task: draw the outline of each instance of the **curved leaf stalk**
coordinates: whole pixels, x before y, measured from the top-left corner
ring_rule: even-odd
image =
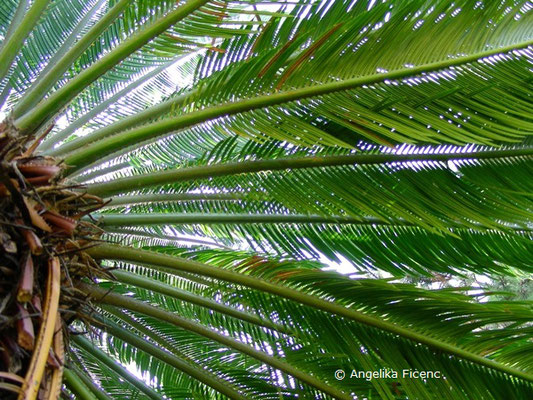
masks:
[[[170,323],[178,327],[200,335],[224,345],[284,372],[303,382],[320,390],[336,398],[349,400],[351,397],[328,385],[316,378],[306,373],[283,361],[268,355],[230,337],[218,333],[196,323],[178,316],[175,314],[134,299],[129,297],[123,296],[93,285],[82,284],[78,287],[97,302],[123,308],[144,314]]]
[[[313,224],[330,223],[343,225],[348,224],[368,225],[387,224],[387,223],[377,218],[358,218],[339,216],[299,215],[275,214],[206,214],[188,213],[184,214],[170,213],[153,213],[149,214],[93,214],[93,217],[99,220],[101,226],[105,227],[128,226],[158,225],[165,224],[238,224],[261,223],[296,223]],[[407,223],[397,221],[395,225],[411,225]]]
[[[193,273],[234,283],[279,296],[313,308],[343,317],[402,337],[425,345],[435,350],[459,357],[484,367],[523,379],[533,383],[533,375],[484,357],[423,333],[420,333],[408,328],[402,327],[378,317],[369,315],[363,313],[284,286],[249,276],[218,268],[205,264],[185,259],[138,249],[133,249],[115,245],[101,245],[88,250],[91,256],[98,259],[105,259],[144,263]],[[89,291],[96,293],[98,289],[85,285]],[[108,301],[107,296],[103,300]]]
[[[20,393],[20,387],[14,384],[4,382],[0,382],[0,389],[3,390],[12,392],[18,394]]]
[[[4,38],[4,42],[6,42],[12,37],[14,32],[18,28],[22,21],[24,17],[30,3],[30,0],[20,0],[18,3],[17,8],[14,14],[11,22],[8,28]]]
[[[101,8],[106,0],[101,0],[83,17],[69,37],[48,63],[44,70],[39,75],[37,79],[17,103],[13,110],[13,117],[16,119],[28,112],[34,107],[63,76],[68,69],[75,61],[109,26],[122,12],[130,3],[130,0],[122,0],[114,5],[93,27],[76,42],[80,33],[81,33],[97,11]]]
[[[124,131],[137,125],[141,125],[152,119],[169,111],[174,107],[179,106],[196,93],[196,91],[190,91],[162,102],[133,115],[115,122],[102,128],[95,132],[80,138],[64,144],[56,149],[52,149],[44,152],[44,154],[54,156],[60,156],[72,150],[77,148],[87,140],[87,143],[91,143],[96,140],[110,136],[116,133]]]
[[[24,17],[29,4],[29,0],[20,0],[10,25],[4,39],[4,42],[8,41],[17,27],[20,25]],[[2,109],[6,100],[10,93],[12,88],[10,81],[7,81],[5,86],[0,94],[0,109]]]
[[[249,323],[271,329],[294,336],[296,333],[284,326],[261,318],[255,315],[241,311],[213,300],[202,297],[154,280],[121,270],[113,270],[113,274],[119,282],[134,286],[158,293],[193,304],[230,316]]]
[[[154,194],[146,194],[116,197],[110,198],[110,202],[106,204],[105,208],[113,207],[123,205],[146,204],[157,202],[193,201],[207,201],[211,200],[216,201],[238,201],[246,199],[244,195],[236,193],[166,193],[158,193]]]
[[[75,173],[70,176],[71,179],[82,182],[84,181],[88,181],[106,174],[122,170],[131,166],[131,165],[128,161],[124,161],[113,165],[107,166],[103,168],[93,170],[87,173],[83,173],[86,171],[78,171],[79,173]],[[46,151],[42,153],[48,155],[50,154]]]
[[[88,375],[80,371],[76,366],[70,365],[68,369],[70,374],[75,374],[76,378],[78,378],[86,387],[90,389],[94,396],[99,400],[114,400],[100,388],[90,379]]]
[[[97,398],[93,392],[86,386],[79,375],[68,369],[65,369],[64,374],[64,381],[66,385],[77,397],[82,400],[102,400]]]
[[[121,320],[125,322],[159,345],[162,348],[167,350],[178,357],[190,362],[195,362],[183,354],[169,341],[162,336],[153,332],[140,323],[130,316],[122,311],[114,307],[110,306],[103,305],[100,307],[108,313]],[[203,374],[208,374],[207,370],[203,369]],[[218,381],[218,378],[214,377],[212,378]]]
[[[65,139],[72,133],[84,125],[99,114],[105,111],[108,107],[127,95],[177,62],[188,56],[186,56],[181,56],[161,66],[146,74],[140,78],[135,80],[123,89],[104,101],[87,113],[74,121],[61,131],[50,137],[41,144],[38,149],[44,153],[52,155],[53,151],[47,152],[53,145]],[[151,117],[145,111],[135,114],[134,122],[129,122],[133,125]],[[175,104],[178,98],[174,97],[171,101],[164,102],[160,104],[169,103]],[[128,128],[127,124],[122,123],[123,129]],[[161,113],[165,111],[165,107],[161,107]],[[187,97],[183,95],[183,100]],[[157,109],[157,105],[152,108]],[[142,118],[139,114],[143,114]],[[114,127],[114,124],[109,125]],[[102,127],[102,130],[107,129]],[[119,121],[117,124],[123,122]]]
[[[441,70],[449,67],[467,64],[492,55],[525,48],[533,44],[533,39],[521,43],[460,57],[398,70],[390,72],[355,78],[265,95],[230,103],[210,107],[173,118],[169,118],[124,132],[78,149],[66,158],[66,162],[75,171],[123,148],[152,139],[158,138],[175,131],[224,116],[228,116],[290,102],[352,89],[389,80],[395,80]],[[62,154],[66,154],[73,147],[78,146],[74,140],[69,147],[65,147]]]
[[[32,131],[36,129],[45,121],[53,116],[63,107],[90,84],[106,72],[111,69],[131,54],[150,41],[162,33],[171,26],[182,20],[199,8],[208,2],[208,0],[189,0],[176,9],[136,34],[125,40],[112,51],[93,64],[55,92],[36,107],[31,112],[15,121],[15,126],[24,133]]]
[[[40,330],[38,335],[30,364],[18,400],[35,400],[38,394],[42,378],[47,362],[54,336],[58,311],[60,292],[60,264],[58,259],[54,257],[49,261],[47,283]]]
[[[70,339],[77,346],[85,351],[119,375],[123,379],[138,389],[152,400],[163,400],[163,397],[156,392],[150,387],[138,379],[115,361],[85,338],[81,336],[74,336]]]
[[[107,305],[101,305],[100,308],[101,308],[111,315],[125,322],[134,328],[138,331],[158,344],[163,348],[171,352],[177,356],[191,362],[191,358],[185,355],[177,349],[175,347],[171,342],[161,335],[157,334],[137,321],[132,317],[126,313],[119,309],[115,307]]]
[[[64,349],[63,324],[60,313],[58,313],[56,320],[55,332],[53,342],[53,350],[60,363],[59,367],[54,369],[52,373],[52,377],[49,382],[45,382],[46,386],[46,398],[52,400],[59,399],[61,391],[64,371],[65,352]]]
[[[88,185],[88,192],[101,197],[107,197],[144,188],[195,179],[199,179],[233,175],[244,173],[293,169],[324,167],[359,164],[360,165],[367,165],[397,162],[420,161],[440,161],[474,159],[495,159],[513,157],[531,157],[533,153],[533,147],[529,148],[501,150],[487,150],[469,153],[410,154],[358,154],[334,156],[282,158],[218,164],[163,171],[123,178],[107,182],[101,182]]]
[[[107,233],[111,233],[127,235],[132,236],[138,236],[147,238],[151,238],[160,239],[171,242],[185,242],[198,245],[204,245],[223,249],[227,250],[231,250],[231,248],[219,243],[195,238],[175,236],[165,235],[157,235],[149,233],[149,232],[133,230],[133,229],[114,228],[105,229]]]
[[[9,37],[4,41],[0,50],[0,82],[4,79],[10,68],[16,56],[23,45],[28,35],[37,23],[44,10],[50,2],[50,0],[35,0],[29,10],[27,11],[22,19],[19,18],[19,10],[17,10],[15,17],[12,22],[13,30],[11,30]],[[24,6],[26,2],[21,0],[20,7]]]
[[[180,358],[168,352],[163,350],[143,339],[129,330],[123,328],[111,321],[98,318],[104,330],[114,336],[122,340],[151,355],[196,379],[232,399],[241,400],[246,400],[246,397],[241,395],[235,388],[228,384],[223,382],[208,372],[191,365]]]

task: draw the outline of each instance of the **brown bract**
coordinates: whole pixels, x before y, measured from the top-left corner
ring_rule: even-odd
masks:
[[[37,143],[31,136],[20,137],[7,120],[0,124],[0,374],[14,377],[12,398],[28,400],[36,398],[53,399],[58,397],[64,358],[64,341],[68,339],[68,326],[76,317],[76,310],[87,301],[74,287],[84,278],[111,277],[84,250],[100,238],[101,231],[88,221],[81,221],[81,217],[102,206],[103,202],[100,198],[85,194],[83,188],[70,184],[62,178],[62,167],[60,160],[32,155]],[[34,382],[48,382],[42,386]],[[52,378],[43,380],[44,375]]]

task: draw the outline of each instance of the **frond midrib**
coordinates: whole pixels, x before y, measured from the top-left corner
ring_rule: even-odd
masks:
[[[289,299],[313,308],[332,313],[369,326],[392,333],[413,341],[424,344],[433,349],[447,353],[469,361],[484,367],[505,373],[533,383],[533,375],[470,352],[436,338],[394,324],[379,318],[365,314],[307,294],[299,292],[293,289],[252,277],[225,270],[185,259],[138,249],[132,249],[116,245],[101,245],[88,250],[89,254],[97,259],[105,259],[147,263],[157,266],[161,266],[194,273],[213,278],[242,285]]]

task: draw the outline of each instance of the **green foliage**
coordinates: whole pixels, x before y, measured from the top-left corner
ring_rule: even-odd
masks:
[[[25,1],[4,0],[0,6],[0,54],[17,53],[1,60],[0,103],[8,121],[21,132],[36,137],[51,128],[38,152],[64,160],[71,184],[94,194],[112,196],[106,207],[90,216],[110,243],[88,251],[105,266],[116,269],[116,280],[98,280],[77,289],[94,299],[92,309],[82,307],[70,330],[90,334],[70,340],[64,394],[67,398],[276,399],[530,399],[533,395],[533,365],[531,279],[533,190],[531,58],[533,49],[533,8],[530,1],[372,1],[316,0],[288,1],[61,0],[32,2],[45,8],[30,19],[27,36],[12,35],[29,6]],[[349,379],[352,370],[375,371],[383,368],[400,372],[399,378]],[[413,379],[401,375],[403,369],[438,371],[447,379]],[[344,259],[354,268],[349,276],[324,268]],[[460,287],[433,288],[441,277],[463,281]],[[478,275],[490,277],[491,285],[474,285]],[[347,379],[334,379],[337,369],[346,370]],[[94,27],[108,15],[109,19],[97,34]]]

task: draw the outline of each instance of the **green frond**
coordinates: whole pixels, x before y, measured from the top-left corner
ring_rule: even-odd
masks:
[[[521,342],[526,345],[530,336],[523,329],[531,318],[531,308],[527,305],[493,302],[478,304],[459,290],[428,291],[409,285],[372,280],[355,280],[319,270],[318,265],[270,261],[259,257],[231,252],[210,251],[189,253],[195,259],[208,261],[221,268],[244,272],[248,275],[281,283],[297,288],[299,292],[306,292],[354,307],[371,314],[385,314],[387,320],[405,326],[411,326],[415,320],[420,327],[424,324],[424,332],[453,341],[482,353],[488,350],[498,359],[499,348],[518,345],[517,335],[523,335]],[[358,339],[366,349],[390,347],[391,341],[395,343],[386,356],[380,352],[373,355],[375,364],[385,363],[393,368],[407,368],[404,358],[394,359],[398,346],[408,346],[407,342],[385,335],[382,343],[377,338],[384,333],[374,332],[370,337],[361,332],[358,326],[346,321],[341,332],[332,323],[331,319],[318,310],[295,304],[279,297],[278,292],[264,293],[232,286],[228,287],[220,286],[216,280],[209,286],[190,285],[180,278],[169,280],[170,276],[162,273],[159,278],[178,286],[184,284],[189,290],[217,297],[240,309],[244,308],[265,315],[269,315],[278,323],[293,325],[295,333],[289,343],[296,340],[298,351],[291,350],[288,360],[296,363],[308,361],[317,352],[307,353],[306,346],[327,346],[323,351],[340,352],[346,357],[346,365],[358,365],[362,371],[371,361],[365,360],[359,347],[351,350],[350,340]],[[186,310],[193,310],[181,302],[175,302],[152,291],[140,291],[130,287],[123,292],[132,294],[152,304],[158,304],[158,308],[171,310],[181,316],[189,316],[213,327],[225,330],[230,334],[240,335],[244,328],[222,319],[218,328],[215,315],[198,310],[191,314]],[[503,342],[499,327],[484,331],[485,337],[483,341],[477,341],[477,330],[483,326],[505,325],[511,320],[517,333]],[[434,398],[439,382],[434,382],[437,387],[428,387],[402,381],[402,387],[412,395],[419,389],[429,398]],[[338,368],[339,359],[335,357],[335,364],[327,366],[329,357],[325,356],[324,360],[316,359],[315,370]],[[264,331],[246,329],[249,335],[264,343],[269,340]],[[430,358],[435,358],[435,354],[424,353],[423,349],[409,349],[409,353],[418,352],[424,363]],[[466,372],[461,370],[447,373],[448,379],[461,381],[460,375]],[[363,391],[384,390],[367,381]],[[317,337],[324,336],[330,328],[331,340],[316,342]],[[448,357],[434,362],[442,371]],[[178,334],[168,327],[164,332],[168,334]],[[156,326],[155,320],[151,319],[147,326]],[[484,373],[480,370],[475,372],[468,368],[469,374]],[[184,339],[180,334],[178,343],[182,346]],[[169,246],[161,249],[167,253],[171,251]],[[415,368],[416,362],[412,361],[410,368]],[[188,255],[182,251],[177,250],[179,254]],[[342,350],[334,347],[340,345]]]
[[[286,140],[299,144],[344,145],[341,141],[321,130],[314,121],[307,121],[301,116],[317,114],[369,140],[384,144],[399,142],[448,143],[463,144],[472,142],[490,144],[521,140],[531,130],[527,115],[519,110],[515,111],[526,120],[505,115],[485,103],[492,104],[497,92],[511,92],[519,98],[527,98],[528,64],[527,58],[529,41],[519,41],[531,34],[526,26],[527,14],[515,19],[513,14],[505,14],[501,6],[482,7],[454,5],[460,17],[454,18],[454,9],[442,10],[433,7],[426,18],[439,20],[435,25],[426,24],[429,34],[421,35],[414,27],[425,12],[421,5],[414,2],[401,8],[382,5],[381,15],[390,14],[391,19],[380,28],[369,29],[367,21],[374,21],[378,7],[349,20],[345,28],[347,35],[338,34],[340,43],[331,43],[314,51],[312,60],[321,65],[325,62],[320,55],[322,51],[330,62],[350,69],[340,72],[330,69],[324,79],[305,72],[312,62],[301,64],[296,75],[299,83],[273,94],[272,76],[259,76],[262,68],[276,54],[263,55],[257,59],[236,62],[199,85],[203,90],[191,96],[203,109],[183,117],[178,116],[107,139],[93,146],[95,157],[110,154],[122,147],[149,140],[204,122],[224,117],[223,123],[231,133],[260,139],[267,137]],[[391,49],[391,60],[370,61],[361,74],[359,62],[351,62],[352,55],[366,62],[367,58],[359,58],[359,51],[377,54],[372,43],[391,42],[397,51],[405,47],[428,48],[421,38],[434,43],[448,43],[451,47],[431,46],[436,52],[403,52],[395,57]],[[482,40],[475,37],[478,32],[463,24],[477,15],[481,23],[497,19],[501,25],[488,32]],[[346,43],[358,43],[349,33],[360,35],[359,41],[369,35],[360,50],[331,55],[337,49],[346,49]],[[63,155],[88,142],[82,139],[63,148]],[[96,132],[91,137],[98,140],[110,134]],[[257,122],[251,126],[245,126],[245,121],[250,118]],[[391,23],[393,16],[398,19],[409,23]],[[485,83],[489,75],[495,91]],[[511,105],[529,107],[522,100]],[[482,96],[481,100],[467,101],[471,96]],[[76,157],[71,155],[69,162],[78,164]],[[349,3],[335,2],[340,7],[348,7]],[[409,35],[393,31],[409,29]],[[357,11],[351,10],[344,18],[349,18]],[[482,48],[488,40],[492,49]],[[415,53],[416,60],[404,58]],[[462,87],[460,94],[450,89]],[[498,61],[501,52],[506,62]],[[455,40],[448,40],[453,30]],[[313,76],[312,84],[306,76]],[[404,40],[405,45],[394,40]],[[339,62],[346,57],[348,62]],[[281,119],[287,122],[280,126]],[[466,98],[468,105],[462,105]]]
[[[508,291],[531,277],[533,246],[533,137],[531,60],[533,55],[533,6],[529,0],[475,1],[271,0],[2,0],[0,6],[0,249],[0,312],[0,389],[20,390],[25,400],[33,400],[30,388],[34,371],[45,370],[39,399],[47,397],[47,387],[63,373],[62,398],[107,400],[344,399],[526,400],[533,397],[533,309],[527,289],[514,299]],[[60,260],[61,267],[59,316],[50,350],[25,343],[24,313],[30,313],[30,326],[52,328],[42,316],[49,290],[42,285],[54,276],[39,268],[32,275],[27,259],[38,265]],[[414,371],[433,371],[438,377],[415,378]]]

